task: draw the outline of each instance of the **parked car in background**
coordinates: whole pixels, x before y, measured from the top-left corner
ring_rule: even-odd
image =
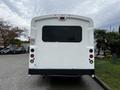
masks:
[[[1,55],[1,50],[4,48],[0,48],[0,53]]]
[[[1,50],[0,49],[0,53],[3,54],[13,54],[14,52],[15,51],[9,48],[5,48]]]
[[[2,49],[4,48],[0,48],[0,52]]]
[[[15,53],[18,54],[26,53],[26,49],[22,46],[20,47],[15,49]]]
[[[20,47],[16,48],[18,47],[9,47],[0,49],[0,54],[19,54],[26,53],[26,49],[22,46]]]

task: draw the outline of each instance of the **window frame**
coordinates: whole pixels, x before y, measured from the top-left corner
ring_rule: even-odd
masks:
[[[80,43],[82,41],[83,37],[82,38],[83,34],[83,31],[81,26],[69,26],[59,25],[61,26],[57,25],[46,25],[42,27],[42,41],[45,42],[53,42],[66,43]],[[79,41],[45,41],[43,38],[43,31],[45,27],[55,27],[53,26],[58,27],[56,26],[61,27],[79,27],[80,29],[81,34],[80,39]]]

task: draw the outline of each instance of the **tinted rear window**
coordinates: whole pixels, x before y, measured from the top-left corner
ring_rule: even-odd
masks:
[[[42,30],[42,40],[45,42],[80,42],[82,39],[82,28],[79,26],[44,26]]]

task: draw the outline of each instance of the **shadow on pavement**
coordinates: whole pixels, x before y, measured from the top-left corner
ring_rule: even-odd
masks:
[[[44,77],[46,78],[40,77],[40,79],[38,79],[36,84],[38,85],[36,86],[43,87],[45,88],[42,90],[79,90],[81,87],[81,90],[84,90],[85,86],[84,79],[83,81],[82,77]],[[46,89],[45,87],[46,85]]]

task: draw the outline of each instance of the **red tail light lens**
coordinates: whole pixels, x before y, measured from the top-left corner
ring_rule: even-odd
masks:
[[[34,54],[31,54],[31,58],[35,57],[34,56]]]
[[[93,55],[91,54],[88,56],[91,58],[93,58]]]

